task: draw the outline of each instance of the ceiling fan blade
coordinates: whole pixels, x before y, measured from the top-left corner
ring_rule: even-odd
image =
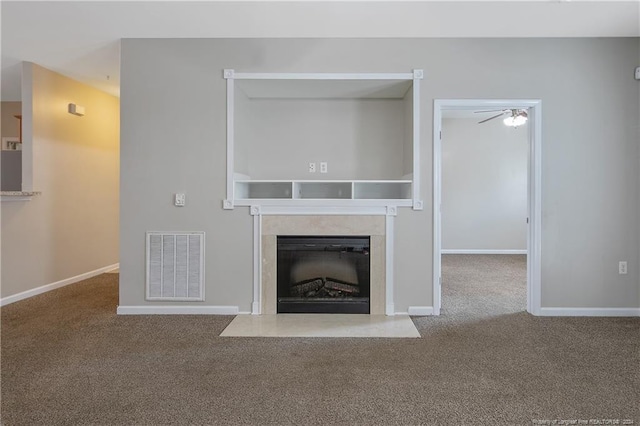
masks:
[[[481,124],[504,115],[504,112],[501,113],[486,119],[479,122],[477,123],[480,124]]]
[[[474,111],[474,113],[480,113],[497,112],[505,112],[509,110],[501,109],[497,109],[495,110],[488,110]]]

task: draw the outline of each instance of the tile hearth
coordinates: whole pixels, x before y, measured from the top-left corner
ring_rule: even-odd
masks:
[[[381,338],[421,338],[420,334],[409,316],[396,316],[353,314],[279,314],[275,315],[237,315],[219,336],[224,337],[358,337]]]

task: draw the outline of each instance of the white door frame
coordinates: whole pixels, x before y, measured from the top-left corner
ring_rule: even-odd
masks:
[[[527,233],[527,311],[534,315],[540,315],[541,301],[541,179],[542,127],[541,100],[520,100],[500,99],[496,100],[480,99],[436,99],[434,103],[433,140],[433,279],[433,299],[434,315],[439,315],[441,306],[441,167],[442,155],[441,144],[442,112],[448,110],[509,109],[528,109],[529,125],[528,176],[527,191],[528,224]]]

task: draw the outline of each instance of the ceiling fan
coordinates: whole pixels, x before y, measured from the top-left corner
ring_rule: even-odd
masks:
[[[528,112],[524,109],[503,109],[499,110],[494,110],[474,111],[475,113],[479,113],[500,112],[493,116],[478,122],[478,124],[481,124],[502,116],[507,115],[507,116],[503,121],[505,125],[513,127],[517,127],[523,124],[525,124],[528,118]]]

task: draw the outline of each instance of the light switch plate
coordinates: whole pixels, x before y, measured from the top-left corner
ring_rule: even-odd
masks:
[[[185,206],[186,198],[185,194],[183,193],[178,193],[174,194],[174,205],[180,207]]]

